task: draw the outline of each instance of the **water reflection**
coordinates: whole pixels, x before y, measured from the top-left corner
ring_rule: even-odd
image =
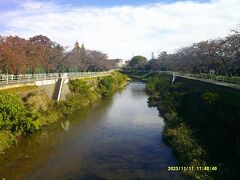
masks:
[[[162,142],[161,132],[163,124],[163,120],[158,115],[158,111],[154,108],[149,108],[147,104],[147,97],[144,91],[144,84],[135,82],[131,84],[121,92],[117,93],[113,96],[75,113],[70,116],[64,121],[48,127],[41,132],[34,134],[30,137],[26,138],[15,148],[10,149],[4,156],[0,156],[1,165],[0,170],[4,177],[11,179],[181,179],[181,176],[177,173],[167,171],[167,166],[176,164],[177,163],[171,153],[171,149]],[[25,158],[26,155],[30,157]]]
[[[64,129],[64,131],[68,131],[69,129],[70,124],[68,120],[66,120],[65,124],[63,121],[61,124],[62,129]]]

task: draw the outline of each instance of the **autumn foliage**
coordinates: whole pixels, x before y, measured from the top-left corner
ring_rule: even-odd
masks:
[[[0,37],[0,73],[20,74],[29,73],[47,73],[52,72],[75,71],[95,71],[106,70],[114,68],[116,65],[115,61],[108,60],[108,56],[103,53],[98,51],[86,50],[83,45],[80,47],[77,41],[74,47],[71,51],[67,51],[64,47],[57,43],[51,41],[48,37],[41,35],[37,35],[26,40],[17,36],[8,36]]]

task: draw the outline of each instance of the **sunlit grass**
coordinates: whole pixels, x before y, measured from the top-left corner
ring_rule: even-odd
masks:
[[[35,86],[23,86],[19,87],[16,87],[7,89],[3,89],[1,90],[0,88],[0,93],[18,93],[16,94],[20,93],[23,93],[39,89],[39,87]]]

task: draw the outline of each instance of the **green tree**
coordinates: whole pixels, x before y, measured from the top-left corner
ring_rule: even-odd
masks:
[[[130,60],[129,65],[129,67],[132,69],[144,69],[147,62],[147,58],[143,56],[137,55],[139,56],[135,56]]]

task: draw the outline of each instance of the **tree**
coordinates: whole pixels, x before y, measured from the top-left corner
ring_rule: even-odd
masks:
[[[99,51],[93,50],[94,51],[88,50],[87,53],[87,70],[90,71],[97,71],[104,70],[108,69],[106,67],[108,63],[106,62],[108,61],[107,58],[108,58],[107,54],[105,54]]]
[[[40,70],[47,73],[52,72],[79,71],[96,71],[107,70],[112,69],[116,67],[116,62],[109,60],[107,54],[94,50],[86,50],[83,44],[80,48],[78,41],[76,42],[74,48],[69,52],[65,52],[64,47],[57,43],[51,41],[48,37],[41,35],[36,36],[32,37],[27,40],[16,36],[8,36],[4,37],[0,36],[0,73],[14,73],[12,74],[30,73],[34,74],[35,72]]]
[[[40,62],[41,65],[44,69],[46,73],[47,73],[54,69],[53,66],[53,61],[52,57],[53,55],[53,51],[54,43],[47,37],[42,35],[38,35],[31,38],[29,38],[29,42],[34,46],[35,52],[34,52],[36,57],[37,57]]]
[[[163,51],[157,60],[151,60],[146,67],[149,69],[158,70],[167,70],[182,71],[194,73],[207,73],[214,72],[217,74],[228,76],[236,75],[240,74],[240,32],[237,30],[233,30],[230,35],[224,38],[203,41],[195,43],[190,46],[180,48],[177,52],[172,54],[168,54]],[[130,67],[137,66],[134,62],[131,62]]]
[[[78,42],[76,42],[74,46],[74,47],[71,52],[69,52],[66,56],[66,60],[68,63],[68,69],[79,71],[86,71],[87,69],[86,51],[84,45],[82,44],[81,48]]]
[[[1,64],[0,66],[4,73],[7,73],[5,72],[16,74],[25,73],[27,69],[28,64],[28,60],[26,55],[27,43],[25,39],[20,38],[17,36],[7,36],[9,37],[5,37],[1,38],[0,44],[0,48]]]
[[[147,59],[145,57],[138,55],[139,56],[135,56],[130,60],[129,64],[130,68],[135,69],[144,69],[146,65]]]

